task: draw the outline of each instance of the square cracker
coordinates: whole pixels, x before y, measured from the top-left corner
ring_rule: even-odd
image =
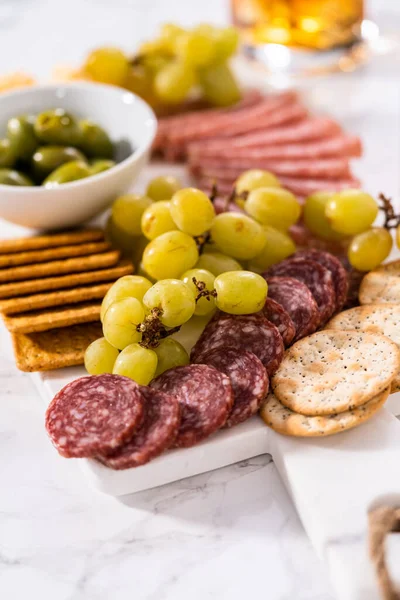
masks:
[[[120,277],[133,273],[133,263],[127,260],[122,260],[113,267],[96,270],[80,273],[76,273],[59,276],[36,279],[0,284],[0,298],[11,298],[45,291],[65,289],[99,282],[114,281]]]
[[[95,242],[56,247],[47,249],[18,252],[0,255],[0,268],[7,268],[22,265],[47,262],[55,260],[95,254],[107,251],[113,247],[107,242],[106,241]]]
[[[95,241],[104,240],[104,231],[98,227],[91,229],[75,230],[46,235],[19,238],[0,241],[0,254],[19,252],[69,245],[78,244]]]
[[[8,299],[4,300],[0,300],[0,312],[7,315],[33,311],[39,309],[83,302],[96,299],[102,299],[113,284],[113,281],[92,286],[86,286],[63,290]]]
[[[66,305],[59,307],[45,309],[13,315],[3,315],[4,324],[10,332],[17,333],[29,333],[50,330],[77,324],[98,321],[100,317],[101,302],[88,302],[74,305]]]
[[[89,256],[79,257],[30,265],[0,269],[0,283],[6,283],[14,281],[22,281],[28,279],[32,279],[76,272],[80,272],[113,266],[117,263],[120,257],[120,252],[116,250],[105,252]]]
[[[103,335],[100,323],[87,323],[48,331],[25,334],[13,334],[12,339],[17,367],[21,370],[27,372],[44,371],[83,364],[85,351],[88,345]]]

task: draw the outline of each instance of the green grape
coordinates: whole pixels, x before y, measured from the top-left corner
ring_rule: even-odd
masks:
[[[281,187],[281,184],[274,174],[268,171],[257,169],[251,169],[243,172],[235,182],[235,189],[237,194],[240,194],[244,192],[249,192],[256,189],[266,187],[270,188],[275,187]]]
[[[170,327],[180,326],[189,320],[193,315],[196,307],[195,298],[192,291],[184,282],[179,279],[164,279],[154,284],[146,293],[143,299],[143,304],[149,312],[152,309],[157,308],[161,310],[160,320],[165,326]]]
[[[328,202],[333,197],[334,193],[329,191],[322,191],[307,197],[303,210],[303,214],[304,222],[308,229],[314,234],[323,239],[331,241],[337,241],[342,240],[344,236],[333,230],[329,221],[325,214],[325,210]]]
[[[186,188],[178,191],[173,195],[170,203],[171,215],[174,221],[180,230],[190,235],[197,236],[202,234],[210,228],[215,217],[215,212],[213,204],[205,193],[195,188]]]
[[[181,274],[195,265],[199,256],[196,244],[192,237],[180,231],[172,231],[163,234],[150,242],[145,248],[142,259],[144,269],[151,277],[157,280],[168,278],[179,278]]]
[[[205,283],[205,288],[208,292],[214,290],[214,284],[215,276],[211,272],[204,269],[195,268],[187,271],[180,277],[192,292],[195,298],[196,298],[199,293],[198,289],[192,279],[194,278],[199,282]],[[209,296],[200,298],[196,303],[196,307],[194,313],[197,316],[203,316],[208,314],[215,310],[216,305],[214,297]]]
[[[255,219],[264,225],[268,225],[285,231],[298,221],[301,213],[301,207],[295,196],[290,192],[282,188],[274,187],[262,187],[250,192],[245,202],[244,208],[247,213]]]
[[[134,243],[131,254],[131,259],[134,265],[138,265],[141,261],[143,252],[146,247],[148,243],[148,239],[145,236],[141,235],[143,236],[138,236],[134,238]]]
[[[130,258],[132,254],[134,248],[137,243],[138,236],[133,236],[118,227],[114,222],[111,215],[107,221],[105,233],[107,240],[111,243],[113,247],[118,249],[122,251],[123,255]]]
[[[159,41],[164,45],[166,50],[173,53],[175,50],[177,40],[180,36],[185,34],[185,30],[183,28],[172,23],[166,23],[161,26]]]
[[[374,269],[382,263],[389,255],[391,251],[393,243],[392,237],[389,231],[384,228],[373,228],[359,234],[353,238],[348,249],[348,258],[351,265],[355,268],[361,271],[369,271]]]
[[[231,212],[228,212],[217,215],[211,228],[211,236],[213,240],[221,249],[223,253],[240,260],[247,260],[255,257],[261,252],[265,243],[265,235],[261,225],[246,215]]]
[[[166,232],[177,230],[177,227],[171,215],[170,202],[164,201],[158,201],[149,206],[144,212],[141,219],[141,226],[143,234],[148,240],[152,240]]]
[[[167,370],[180,366],[184,366],[190,363],[188,354],[183,346],[176,340],[171,337],[167,337],[161,341],[159,345],[154,350],[158,359],[157,369],[154,377],[157,377]]]
[[[124,83],[129,71],[129,61],[126,55],[120,49],[111,47],[104,47],[92,51],[88,56],[84,65],[84,71],[93,79],[98,82],[115,85],[122,86]]]
[[[137,236],[141,235],[141,217],[146,208],[152,204],[152,202],[150,198],[136,194],[128,194],[119,197],[113,202],[111,215],[113,223],[122,231],[132,236]]]
[[[240,263],[231,257],[219,252],[213,251],[215,252],[207,252],[201,255],[198,260],[195,266],[196,269],[203,269],[210,272],[215,276],[228,271],[237,271],[243,268]]]
[[[142,260],[138,265],[137,270],[137,274],[145,278],[150,280],[153,283],[157,282],[156,281],[154,278],[150,277],[150,275],[145,271]]]
[[[241,93],[238,84],[230,69],[229,65],[225,64],[219,64],[198,70],[199,82],[205,99],[212,104],[218,106],[228,106],[236,103],[241,99]]]
[[[146,192],[146,196],[150,198],[155,202],[160,201],[169,201],[172,197],[175,192],[176,192],[183,187],[179,179],[170,175],[165,176],[160,176],[153,179],[148,184]]]
[[[175,49],[176,53],[180,59],[193,68],[203,67],[209,65],[213,60],[215,56],[215,47],[213,38],[202,31],[194,30],[194,31],[183,34],[177,37],[175,45]]]
[[[151,288],[152,284],[149,280],[144,277],[136,275],[127,275],[118,279],[107,292],[102,302],[101,308],[100,319],[103,322],[105,314],[110,305],[115,302],[130,297],[136,298],[140,303],[143,299],[143,297],[147,290]]]
[[[218,276],[214,282],[215,289],[217,293],[216,304],[219,309],[230,314],[250,314],[260,311],[263,307],[267,298],[268,286],[266,280],[261,276],[255,273],[248,271],[234,271],[224,273]]]
[[[113,346],[121,350],[130,344],[141,341],[141,334],[137,330],[137,325],[143,321],[145,317],[144,309],[140,301],[132,297],[127,297],[112,303],[108,308],[104,315],[103,324],[103,334],[107,341]]]
[[[90,375],[99,375],[105,373],[112,373],[113,371],[114,364],[120,352],[114,347],[103,337],[96,340],[89,345],[85,352],[84,361],[85,368]]]
[[[296,250],[295,244],[290,236],[286,233],[269,226],[265,226],[264,229],[266,236],[266,243],[260,254],[258,255],[248,262],[248,268],[252,271],[259,272],[263,272],[271,266],[283,260],[293,254]]]
[[[141,385],[148,385],[154,377],[156,372],[158,360],[156,352],[154,350],[143,347],[138,343],[132,343],[124,348],[115,362],[113,374],[129,377]]]
[[[187,65],[178,61],[174,61],[167,65],[156,74],[154,81],[154,90],[161,101],[171,104],[178,104],[184,101],[194,85],[196,80],[194,71]]]
[[[239,35],[238,31],[235,27],[232,26],[220,29],[215,29],[213,33],[215,52],[215,62],[224,62],[233,56],[237,51],[239,43]]]
[[[378,205],[372,196],[360,190],[354,189],[348,189],[334,194],[331,199],[327,202],[325,213],[333,230],[339,233],[347,235],[355,235],[363,232],[370,228],[377,216],[378,212]]]

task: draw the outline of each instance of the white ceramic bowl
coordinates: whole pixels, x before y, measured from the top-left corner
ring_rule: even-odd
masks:
[[[108,133],[116,146],[116,157],[118,164],[103,173],[54,188],[9,186],[0,184],[0,217],[22,226],[40,229],[56,229],[78,225],[94,217],[102,211],[119,195],[127,191],[147,162],[157,126],[157,122],[153,111],[143,100],[131,93],[116,87],[85,83],[40,86],[0,95],[0,137],[4,137],[7,122],[10,117],[25,114],[36,114],[49,109],[60,107],[78,117],[91,119],[103,127]]]

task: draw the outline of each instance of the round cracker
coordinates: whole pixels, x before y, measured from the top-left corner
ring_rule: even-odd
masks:
[[[359,300],[362,305],[375,303],[379,304],[388,303],[400,303],[400,260],[396,260],[381,266],[377,269],[365,275],[362,281],[359,292]]]
[[[302,339],[289,349],[272,380],[273,391],[283,405],[298,413],[311,416],[322,415],[331,415],[353,409],[364,404],[388,387],[400,369],[400,351],[396,344],[388,338],[380,334],[358,331],[346,331],[324,330]]]
[[[283,405],[276,397],[273,393],[269,394],[261,409],[260,414],[266,424],[277,432],[284,435],[302,437],[321,437],[336,434],[360,425],[375,415],[385,402],[389,394],[390,388],[388,387],[368,402],[360,407],[334,415],[328,416],[305,416],[292,411]]]
[[[325,329],[345,330],[356,330],[382,334],[389,338],[400,347],[400,330],[399,326],[400,318],[400,304],[391,304],[375,304],[355,307],[340,313],[331,319],[327,324]]]

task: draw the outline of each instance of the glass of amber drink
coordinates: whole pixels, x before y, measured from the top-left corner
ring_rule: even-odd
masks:
[[[276,68],[305,66],[307,57],[311,66],[325,63],[333,58],[342,55],[361,40],[361,28],[364,16],[364,0],[231,0],[232,20],[241,32],[245,50],[274,69],[274,60]],[[296,55],[302,58],[297,60]]]

